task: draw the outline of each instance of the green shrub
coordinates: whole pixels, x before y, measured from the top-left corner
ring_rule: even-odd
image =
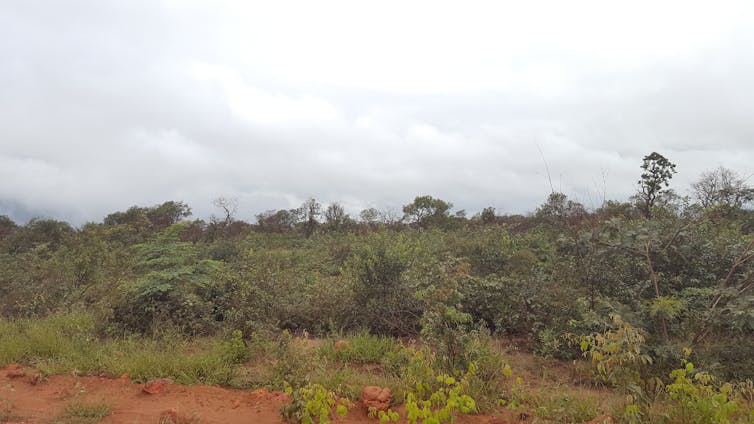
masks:
[[[299,423],[304,424],[312,424],[316,423],[325,424],[330,424],[330,419],[332,415],[332,410],[334,406],[338,415],[345,416],[348,412],[347,406],[341,401],[336,396],[333,392],[328,390],[321,385],[309,383],[302,387],[294,388],[290,386],[286,387],[285,392],[291,396],[291,402],[281,408],[280,415],[287,420],[294,420]]]
[[[420,395],[412,392],[407,394],[405,406],[406,408],[406,419],[409,424],[436,424],[453,420],[453,412],[459,412],[463,414],[476,413],[477,409],[475,400],[470,396],[464,393],[464,383],[448,375],[438,375],[436,378],[439,388],[433,392],[425,399]]]
[[[727,383],[719,384],[715,378],[707,373],[695,371],[694,364],[683,359],[683,366],[671,372],[670,377],[673,381],[666,386],[667,393],[674,402],[674,407],[669,409],[669,414],[672,420],[689,424],[716,423],[726,424],[730,422],[730,418],[738,409],[738,405],[731,398],[733,391],[733,386]]]

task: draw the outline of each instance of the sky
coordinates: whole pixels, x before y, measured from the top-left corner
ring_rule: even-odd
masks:
[[[491,205],[501,214],[533,212],[554,189],[592,208],[606,199],[625,200],[635,193],[642,157],[656,150],[678,165],[671,187],[684,196],[701,173],[723,165],[747,178],[754,173],[754,4],[744,1],[413,1],[345,1],[51,0],[4,0],[0,2],[0,212],[21,223],[33,217],[61,219],[80,225],[134,205],[149,206],[171,200],[188,202],[198,219],[222,214],[212,201],[219,197],[238,199],[237,218],[249,220],[264,210],[297,207],[310,196],[325,204],[338,201],[353,215],[368,207],[397,212],[419,194],[441,198],[472,215]]]

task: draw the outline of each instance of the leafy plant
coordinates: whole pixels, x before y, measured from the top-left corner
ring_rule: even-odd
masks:
[[[381,424],[392,422],[396,422],[400,419],[400,415],[396,412],[389,408],[387,411],[378,410],[374,407],[370,407],[368,411],[368,416],[371,418],[377,418]]]
[[[436,391],[431,394],[427,400],[423,400],[412,392],[408,394],[406,400],[406,419],[409,424],[439,424],[443,422],[453,421],[453,412],[458,412],[464,414],[475,413],[477,409],[475,400],[470,396],[464,393],[464,388],[462,382],[457,381],[454,377],[447,375],[438,375],[435,380],[441,385]]]
[[[309,383],[304,386],[295,389],[290,386],[286,387],[285,392],[291,396],[291,402],[283,407],[280,412],[282,417],[287,420],[293,420],[302,424],[312,424],[316,423],[325,424],[329,424],[333,407],[335,407],[337,414],[341,416],[347,415],[348,411],[345,400],[338,399],[335,394],[318,384]]]
[[[733,393],[733,386],[728,383],[720,385],[714,377],[708,373],[696,371],[693,363],[683,359],[681,368],[671,371],[670,376],[673,382],[666,386],[667,392],[672,400],[676,402],[677,406],[669,411],[673,419],[686,423],[717,423],[726,424],[730,422],[730,417],[739,409],[735,401],[730,398]]]
[[[616,329],[581,337],[581,349],[585,357],[590,357],[594,369],[596,378],[610,384],[627,393],[625,415],[632,421],[639,420],[644,413],[649,400],[646,395],[644,389],[648,382],[646,376],[647,366],[652,363],[652,357],[645,353],[645,339],[640,331],[621,319],[619,315],[613,315],[613,322]]]

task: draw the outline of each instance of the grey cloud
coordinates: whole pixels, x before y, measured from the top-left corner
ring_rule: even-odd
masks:
[[[418,194],[433,194],[473,213],[490,204],[505,212],[520,213],[534,210],[550,190],[544,162],[548,164],[555,187],[590,206],[598,206],[603,190],[609,198],[624,199],[633,193],[642,156],[657,149],[679,165],[673,185],[682,193],[702,171],[721,165],[751,175],[754,149],[751,113],[754,108],[752,26],[742,22],[705,44],[677,45],[681,53],[654,49],[644,55],[636,47],[624,56],[601,45],[592,50],[558,43],[558,33],[534,40],[507,40],[513,51],[494,58],[491,41],[471,38],[466,43],[480,42],[480,48],[449,45],[449,52],[466,51],[457,59],[489,64],[490,70],[470,65],[428,76],[428,83],[417,90],[405,89],[415,75],[358,86],[358,76],[339,84],[333,76],[344,75],[339,66],[358,71],[363,66],[347,61],[371,56],[368,50],[349,54],[310,42],[308,54],[293,58],[298,41],[312,34],[277,40],[295,27],[244,35],[243,18],[211,2],[73,2],[9,1],[0,6],[0,213],[22,220],[38,214],[81,223],[136,204],[147,205],[172,199],[187,201],[201,218],[217,212],[210,201],[221,195],[240,199],[239,216],[248,219],[265,209],[294,207],[311,195],[323,202],[342,201],[352,213],[369,206],[397,209]],[[375,55],[411,61],[413,50]],[[412,65],[396,61],[389,75],[397,78]],[[419,56],[429,61],[445,50],[431,46]],[[412,48],[431,42],[431,33],[409,43]],[[473,34],[495,37],[490,26]],[[380,46],[377,38],[356,34],[368,38],[367,46]],[[488,79],[498,70],[504,83]],[[452,56],[437,61],[451,66]],[[330,68],[333,78],[320,75]],[[382,47],[400,49],[397,43]]]

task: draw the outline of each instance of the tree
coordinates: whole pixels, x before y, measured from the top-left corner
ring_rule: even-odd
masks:
[[[644,170],[638,183],[639,184],[638,193],[639,207],[646,218],[651,218],[653,209],[658,199],[662,196],[671,192],[667,188],[672,177],[676,173],[675,169],[676,165],[671,162],[662,155],[656,152],[652,153],[644,157],[641,167]]]
[[[371,207],[373,208],[368,208],[361,211],[359,215],[361,221],[365,223],[373,225],[379,223],[381,214],[378,209]]]
[[[317,202],[314,198],[310,198],[301,205],[300,210],[302,211],[304,234],[306,238],[309,238],[314,232],[319,224],[318,218],[321,214],[321,204]]]
[[[413,224],[422,228],[426,228],[433,225],[439,225],[447,221],[452,204],[436,198],[427,195],[416,197],[412,203],[408,204],[403,207],[404,219]]]
[[[340,204],[336,202],[329,205],[326,210],[324,214],[325,220],[325,225],[330,229],[336,230],[341,228],[347,224],[351,221],[350,217],[345,212],[344,208]]]
[[[179,222],[183,219],[191,215],[191,208],[184,202],[168,201],[158,205],[147,207],[132,206],[125,212],[117,212],[107,215],[104,220],[104,224],[109,226],[124,225],[129,225],[138,231],[149,232],[146,230],[156,231],[160,231]]]
[[[696,197],[704,208],[721,207],[725,209],[729,212],[743,208],[748,203],[754,201],[754,188],[747,185],[745,180],[733,171],[725,168],[722,166],[713,171],[703,173],[698,181],[692,184],[693,189]]]
[[[236,212],[238,205],[238,198],[233,198],[219,197],[213,200],[213,205],[223,210],[225,215],[224,222],[226,226],[230,224],[233,220],[233,216]]]
[[[487,207],[482,210],[482,211],[480,216],[482,223],[486,225],[495,223],[496,217],[495,208],[493,207]]]
[[[540,206],[536,213],[536,217],[549,221],[560,221],[566,223],[576,221],[587,214],[586,210],[582,204],[568,199],[567,194],[556,192],[552,192],[548,197],[547,202]]]
[[[293,209],[291,210],[269,210],[256,215],[257,222],[260,230],[264,232],[279,233],[287,232],[293,229],[299,220],[299,209]]]
[[[14,232],[18,227],[16,223],[6,215],[0,215],[0,239]]]

